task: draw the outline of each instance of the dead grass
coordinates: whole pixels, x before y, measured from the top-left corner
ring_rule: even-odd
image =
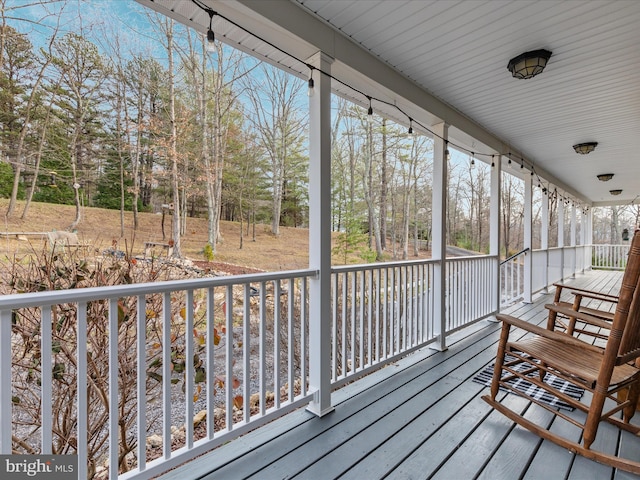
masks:
[[[238,222],[222,222],[221,229],[224,243],[219,244],[214,261],[256,268],[267,271],[289,270],[308,267],[308,230],[282,227],[278,237],[271,234],[269,225],[256,225],[256,242],[252,241],[252,232],[245,236],[242,249],[240,249],[240,230]],[[163,242],[161,214],[141,213],[139,217],[140,225],[138,231],[133,230],[133,215],[129,212],[125,212],[125,234],[120,237],[120,211],[96,208],[83,208],[82,219],[78,227],[78,235],[82,243],[89,244],[98,251],[110,248],[115,240],[118,249],[130,251],[135,255],[142,255],[145,242]],[[55,230],[64,230],[73,222],[76,207],[32,202],[27,219],[20,219],[25,204],[20,201],[11,219],[4,218],[0,232],[49,232]],[[207,242],[207,220],[203,218],[187,218],[187,233],[181,240],[182,254],[193,261],[204,260],[203,249]],[[18,240],[13,237],[0,236],[0,254],[9,258],[29,253],[33,247],[39,250],[46,241],[36,236],[30,236],[25,240]],[[166,216],[165,221],[165,241],[171,237],[171,216]],[[0,212],[6,213],[8,199],[0,199]]]

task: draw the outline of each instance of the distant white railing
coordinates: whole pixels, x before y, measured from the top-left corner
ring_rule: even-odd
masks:
[[[629,249],[629,245],[594,244],[592,247],[592,258],[591,262],[592,268],[602,269],[625,270],[627,259]]]
[[[98,471],[101,477],[118,478],[150,478],[293,409],[309,403],[315,393],[308,390],[308,279],[317,275],[315,269],[244,276],[211,278],[0,296],[0,454],[9,454],[15,448],[26,453],[65,453],[78,455],[78,479],[86,479]],[[206,416],[196,437],[194,418],[200,409]],[[153,434],[158,443],[151,452],[148,448],[148,437]],[[184,440],[180,448],[173,447],[171,442],[179,436]],[[67,426],[53,413],[69,415]],[[146,462],[149,453],[158,458]]]

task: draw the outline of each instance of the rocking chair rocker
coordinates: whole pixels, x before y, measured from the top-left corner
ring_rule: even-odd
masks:
[[[501,314],[496,317],[503,322],[490,393],[482,398],[494,408],[515,422],[539,436],[585,457],[622,470],[640,474],[640,461],[615,456],[592,448],[600,421],[606,421],[637,436],[640,434],[640,427],[630,423],[640,394],[640,296],[640,231],[636,231],[633,239],[616,309],[611,322],[607,322],[610,329],[604,348],[593,345],[566,333],[543,328],[511,316]],[[558,417],[582,429],[582,444],[561,436],[533,422],[498,402],[496,398],[500,386],[552,412]],[[585,416],[570,416],[544,404],[522,392],[510,387],[506,380],[532,374],[538,374],[526,379],[582,412]],[[560,392],[543,381],[548,372],[588,391],[580,401]],[[529,333],[521,340],[509,341],[510,327],[517,327]],[[578,314],[588,321],[601,322],[605,320],[582,312]],[[525,372],[516,371],[515,364],[526,364]],[[506,355],[516,358],[505,360]]]

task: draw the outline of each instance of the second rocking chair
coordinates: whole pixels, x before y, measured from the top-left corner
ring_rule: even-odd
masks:
[[[503,322],[492,382],[490,395],[482,397],[489,404],[512,420],[536,434],[585,457],[627,471],[640,475],[640,461],[623,458],[592,448],[600,422],[606,421],[637,436],[640,432],[640,427],[630,423],[640,395],[640,356],[640,233],[636,232],[633,239],[616,309],[604,349],[582,341],[570,335],[538,326],[508,315],[496,315]],[[577,442],[554,433],[543,426],[536,424],[498,402],[496,399],[500,386],[527,398],[541,407],[549,410],[559,417],[582,429],[582,442]],[[527,380],[564,401],[583,414],[568,415],[544,404],[522,392],[509,386],[508,380],[525,376]],[[547,374],[553,374],[587,391],[582,400],[577,400],[561,392],[543,381]],[[513,326],[528,332],[521,340],[510,340],[510,331]],[[514,367],[518,364],[525,364],[524,370]]]

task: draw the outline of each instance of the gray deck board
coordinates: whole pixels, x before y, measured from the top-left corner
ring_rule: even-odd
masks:
[[[213,451],[166,475],[164,479],[233,479],[250,478],[264,480],[291,478],[302,479],[462,479],[481,478],[494,480],[576,478],[610,478],[624,480],[639,477],[614,470],[577,456],[521,428],[490,408],[479,396],[488,393],[488,388],[471,381],[477,372],[493,361],[500,330],[499,322],[481,321],[465,332],[457,332],[447,339],[449,349],[443,352],[424,349],[335,392],[332,397],[335,411],[320,419],[303,410],[292,413]],[[499,392],[501,401],[548,425],[551,429],[579,439],[580,430],[556,419],[551,413],[515,395]],[[565,283],[616,294],[621,278],[620,272],[591,272]],[[518,304],[509,309],[508,313],[538,324],[546,323],[547,312],[543,305],[553,300],[552,290],[547,294],[536,296],[531,304]],[[640,440],[603,425],[596,441],[618,448],[632,456],[640,457]]]

